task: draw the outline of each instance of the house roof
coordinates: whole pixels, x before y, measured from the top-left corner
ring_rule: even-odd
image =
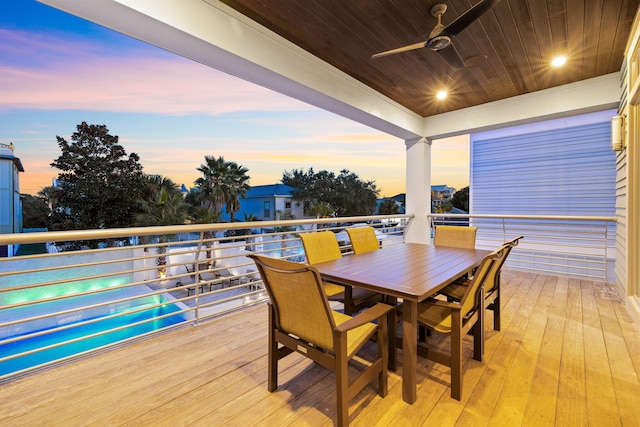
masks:
[[[273,184],[269,185],[253,186],[247,192],[245,199],[255,198],[276,197],[291,197],[295,188],[287,185],[281,184]]]
[[[7,159],[13,162],[18,170],[19,171],[24,173],[24,169],[22,164],[19,158],[11,154],[5,154],[0,152],[0,158]]]

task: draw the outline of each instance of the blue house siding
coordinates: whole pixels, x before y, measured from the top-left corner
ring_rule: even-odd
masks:
[[[276,212],[290,214],[299,219],[304,216],[302,203],[292,201],[292,193],[295,188],[282,184],[255,186],[248,190],[245,198],[240,198],[240,209],[235,215],[236,220],[243,221],[245,216],[251,215],[260,220],[276,220]],[[225,211],[223,207],[221,219],[228,221],[230,216]],[[269,207],[268,212],[265,208],[265,203],[268,203]],[[287,203],[291,205],[290,209],[285,208]]]

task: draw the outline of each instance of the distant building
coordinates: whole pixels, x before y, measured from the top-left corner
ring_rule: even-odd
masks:
[[[436,212],[438,206],[446,202],[450,202],[453,196],[456,192],[456,189],[452,187],[448,187],[447,185],[431,185],[431,194],[432,212]],[[406,194],[402,193],[392,197],[399,205],[403,207],[402,212],[404,212],[405,200],[405,195]],[[466,213],[468,212],[458,211],[461,213]],[[458,213],[456,212],[452,211],[452,213]]]
[[[432,204],[439,205],[445,202],[450,201],[453,195],[456,191],[456,189],[445,185],[432,185],[431,188],[431,196]]]
[[[24,172],[20,159],[14,155],[14,147],[12,143],[8,144],[4,144],[0,143],[0,234],[5,234],[18,233],[22,232],[22,208],[20,196],[19,181],[19,172]],[[14,255],[14,247],[11,245],[0,246],[0,256],[5,257]]]
[[[235,214],[235,218],[241,221],[247,216],[252,216],[256,219],[261,220],[271,220],[280,219],[284,216],[299,219],[304,217],[304,211],[303,202],[293,201],[293,194],[294,188],[283,184],[274,184],[270,185],[254,186],[247,191],[246,197],[240,199],[240,210]],[[229,220],[229,216],[223,209],[221,217],[225,220]]]

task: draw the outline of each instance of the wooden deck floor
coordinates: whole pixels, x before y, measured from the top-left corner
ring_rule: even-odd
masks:
[[[638,408],[640,404],[640,333],[620,298],[600,283],[509,271],[503,271],[503,331],[487,330],[485,361],[471,360],[471,340],[466,347],[463,399],[459,402],[450,398],[448,369],[419,358],[418,399],[414,406],[402,402],[400,376],[395,372],[390,373],[388,397],[381,399],[371,385],[351,401],[350,424],[363,426],[474,425],[516,426],[521,425],[595,426],[638,425]],[[132,425],[271,426],[278,425],[331,426],[335,417],[333,374],[297,355],[291,355],[281,364],[280,387],[276,393],[267,392],[266,305],[260,305],[193,327],[184,328],[100,354],[0,384],[0,426]]]

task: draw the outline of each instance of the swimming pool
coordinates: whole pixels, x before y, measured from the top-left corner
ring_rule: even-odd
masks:
[[[5,344],[0,346],[0,378],[35,368],[45,364],[100,348],[183,322],[185,318],[178,305],[170,303],[114,317],[109,315],[88,319],[84,319],[74,327],[74,323],[68,323],[64,326],[69,328]],[[37,332],[45,332],[56,328],[49,328]],[[27,353],[17,357],[13,357],[22,353]],[[112,330],[104,334],[100,333]],[[88,321],[93,323],[84,324]]]

